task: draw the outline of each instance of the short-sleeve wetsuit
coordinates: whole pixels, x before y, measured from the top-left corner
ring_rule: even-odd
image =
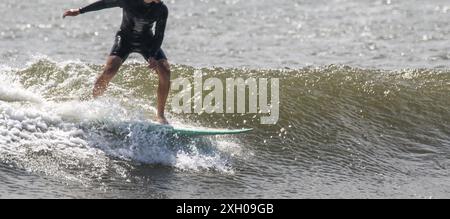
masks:
[[[140,53],[147,60],[150,58],[155,58],[156,60],[167,59],[161,47],[163,41],[168,15],[168,9],[162,1],[158,3],[145,3],[144,0],[100,0],[80,9],[80,13],[102,10],[107,8],[120,7],[123,9],[123,15],[121,27],[117,33],[115,38],[115,42],[110,55],[119,56],[125,61],[130,53],[135,52]],[[153,33],[153,28],[155,28],[155,33]]]

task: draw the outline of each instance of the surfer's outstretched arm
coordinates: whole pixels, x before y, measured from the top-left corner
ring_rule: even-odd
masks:
[[[103,9],[117,7],[121,7],[122,5],[122,1],[124,0],[100,0],[98,1],[93,3],[85,7],[84,7],[77,9],[71,9],[64,12],[63,18],[65,18],[67,16],[77,16],[84,13],[101,10]]]

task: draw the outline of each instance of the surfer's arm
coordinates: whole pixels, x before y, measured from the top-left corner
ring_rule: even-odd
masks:
[[[88,6],[77,9],[71,9],[64,12],[63,17],[64,18],[68,16],[77,16],[84,13],[94,11],[96,11],[108,8],[118,7],[122,7],[122,1],[124,0],[101,0],[88,5]]]
[[[156,21],[155,32],[155,34],[153,40],[153,45],[150,51],[150,54],[154,57],[161,47],[163,41],[168,17],[168,10],[166,6],[164,5],[163,4],[162,11],[160,18]]]
[[[121,7],[122,0],[101,0],[96,2],[95,2],[87,6],[83,7],[79,9],[80,14],[86,13],[89,12],[96,11],[108,8],[119,7]]]

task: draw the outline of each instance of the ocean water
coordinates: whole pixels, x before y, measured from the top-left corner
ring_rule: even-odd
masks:
[[[63,9],[82,6],[94,1],[80,0],[63,1],[39,0],[30,2],[3,0],[0,4],[2,19],[0,23],[0,198],[450,198],[450,38],[450,3],[446,1],[387,0],[377,1],[336,0],[330,1],[203,0],[165,1],[170,11],[168,27],[163,47],[172,65],[173,79],[182,77],[191,79],[195,71],[203,71],[203,78],[278,78],[280,82],[280,119],[276,125],[261,125],[258,116],[235,114],[175,114],[169,105],[169,118],[174,124],[212,128],[254,128],[253,132],[243,135],[200,138],[175,137],[145,130],[145,124],[151,122],[155,109],[156,76],[147,69],[140,55],[131,56],[111,85],[105,97],[95,100],[90,97],[92,86],[112,45],[121,17],[121,9],[111,9],[62,20]]]

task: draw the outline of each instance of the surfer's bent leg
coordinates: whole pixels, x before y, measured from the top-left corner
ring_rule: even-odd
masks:
[[[114,43],[110,55],[107,60],[105,68],[101,76],[97,80],[95,84],[93,94],[94,98],[96,98],[103,95],[109,83],[117,73],[121,65],[125,61],[132,50],[132,48],[130,45],[122,35],[123,35],[120,31],[116,35]]]
[[[150,68],[155,70],[159,78],[159,83],[157,93],[157,119],[159,123],[164,124],[169,124],[165,116],[165,108],[168,96],[170,89],[171,82],[170,81],[171,73],[170,66],[167,60],[167,58],[162,50],[160,50],[155,58],[150,58],[149,63],[154,62],[154,66],[150,66]]]
[[[103,95],[109,83],[117,73],[119,69],[123,62],[123,60],[121,57],[112,55],[108,57],[106,65],[103,72],[97,80],[94,87],[93,94],[94,98],[96,98]]]

